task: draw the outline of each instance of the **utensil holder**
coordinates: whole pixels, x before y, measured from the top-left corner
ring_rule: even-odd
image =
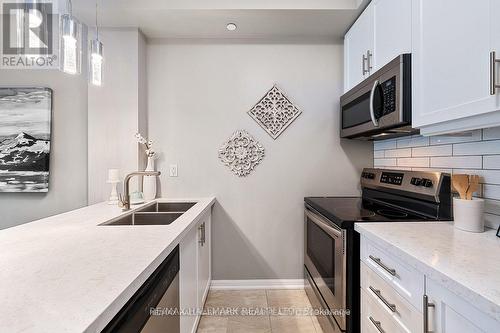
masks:
[[[484,200],[479,198],[474,198],[471,200],[466,200],[458,198],[453,198],[453,206],[454,224],[456,228],[466,231],[479,233],[484,232]]]

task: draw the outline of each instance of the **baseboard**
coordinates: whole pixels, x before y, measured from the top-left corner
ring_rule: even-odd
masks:
[[[304,279],[252,279],[250,280],[212,280],[211,285],[211,290],[230,290],[253,289],[304,289]]]

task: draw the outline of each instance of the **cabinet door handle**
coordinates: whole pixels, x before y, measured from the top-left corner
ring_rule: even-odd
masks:
[[[367,58],[367,63],[368,73],[370,73],[373,67],[372,67],[371,63],[371,59],[373,55],[370,50],[367,50],[367,55],[366,60]]]
[[[203,245],[205,244],[206,240],[206,224],[204,221],[203,226],[203,230],[202,228],[203,236]]]
[[[497,83],[496,66],[497,63],[500,63],[500,59],[496,59],[496,53],[497,52],[494,51],[490,52],[490,92],[491,96],[496,94],[496,89],[500,89],[500,84]]]
[[[423,332],[426,333],[432,333],[432,331],[429,331],[429,307],[435,308],[435,304],[429,302],[428,300],[428,296],[424,294],[423,299]]]
[[[362,58],[362,73],[363,77],[366,73],[369,73],[369,70],[366,69],[366,66],[367,58],[363,53]]]
[[[376,321],[372,316],[369,316],[369,319],[375,327],[380,333],[385,333],[385,330],[382,328],[381,323],[380,321]]]
[[[385,304],[392,312],[396,312],[396,305],[388,302],[382,295],[380,290],[375,288],[371,286],[369,286],[369,289]]]
[[[369,258],[372,260],[382,268],[386,271],[393,276],[396,276],[396,270],[391,268],[390,268],[383,263],[380,258],[369,255]]]
[[[202,247],[203,246],[205,242],[205,223],[202,223],[198,228],[199,232],[200,230],[199,243]]]

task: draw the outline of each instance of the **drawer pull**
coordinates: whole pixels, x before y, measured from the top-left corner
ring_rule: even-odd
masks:
[[[381,291],[378,289],[373,288],[375,287],[369,286],[369,289],[385,304],[392,312],[396,312],[396,305],[394,304],[389,303],[381,294]]]
[[[372,316],[369,316],[369,318],[372,323],[380,333],[385,333],[385,330],[382,328],[381,323],[380,321],[376,321]]]
[[[372,260],[382,268],[390,274],[394,276],[396,276],[396,270],[391,268],[390,268],[383,263],[380,258],[369,255],[369,258]]]

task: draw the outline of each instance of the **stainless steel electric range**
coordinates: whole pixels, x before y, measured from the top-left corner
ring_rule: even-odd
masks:
[[[325,332],[360,332],[360,311],[359,290],[360,286],[359,269],[359,235],[354,230],[354,223],[365,222],[445,221],[452,219],[452,196],[450,175],[445,173],[371,169],[364,169],[361,178],[362,197],[305,197],[305,248],[304,255],[306,286],[306,291],[314,309],[321,310],[323,315],[318,318]]]

